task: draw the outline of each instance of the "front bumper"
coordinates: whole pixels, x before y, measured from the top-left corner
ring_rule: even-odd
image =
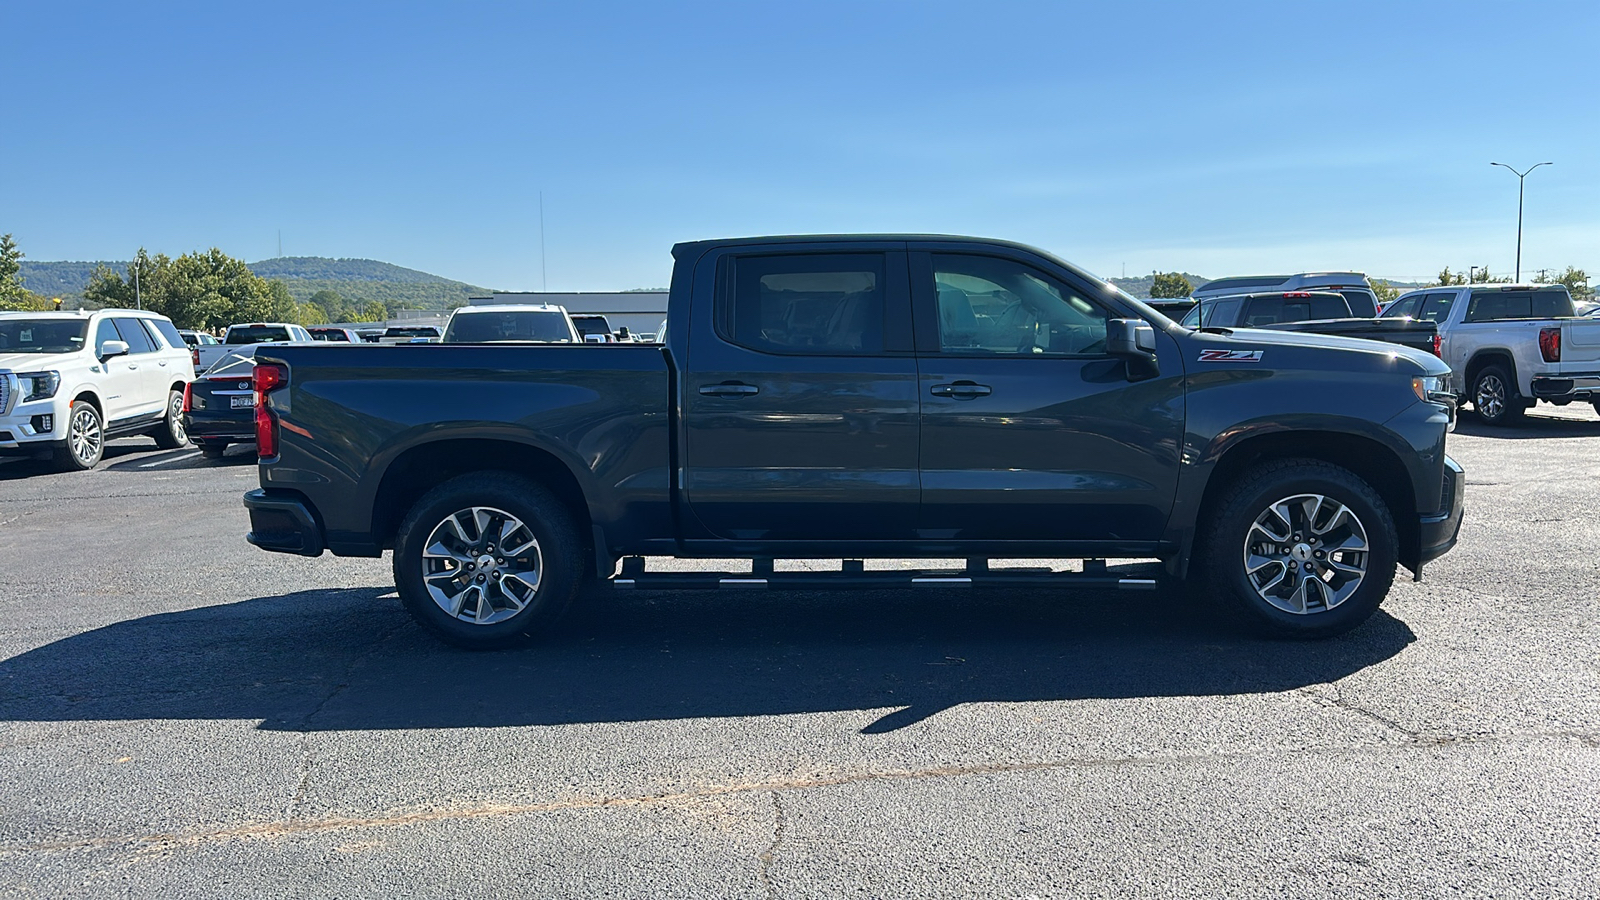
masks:
[[[1446,455],[1441,510],[1435,514],[1420,517],[1420,552],[1419,563],[1425,563],[1438,558],[1453,549],[1458,540],[1460,528],[1463,520],[1465,477],[1464,469],[1453,459]]]
[[[256,489],[245,493],[243,502],[251,517],[251,530],[246,537],[248,542],[264,550],[316,557],[322,554],[326,546],[322,527],[309,504],[296,495]]]

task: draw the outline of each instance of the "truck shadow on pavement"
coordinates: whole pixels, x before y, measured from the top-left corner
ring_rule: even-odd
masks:
[[[592,597],[542,642],[525,650],[478,654],[442,646],[411,623],[389,588],[304,591],[129,620],[66,638],[0,662],[0,721],[77,721],[167,719],[254,719],[267,730],[304,731],[531,726],[858,710],[887,711],[861,733],[896,731],[960,703],[1250,694],[1284,691],[1339,679],[1395,656],[1416,638],[1407,625],[1381,612],[1357,631],[1337,639],[1308,643],[1252,639],[1227,629],[1177,591],[1140,595],[1034,590],[842,593],[636,593]]]
[[[1466,413],[1458,420],[1457,434],[1488,438],[1517,440],[1600,436],[1600,419],[1579,419],[1531,414],[1512,426],[1488,426],[1472,414]]]

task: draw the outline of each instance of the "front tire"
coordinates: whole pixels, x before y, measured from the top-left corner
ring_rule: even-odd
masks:
[[[547,632],[571,604],[583,584],[584,547],[570,511],[542,486],[509,473],[486,472],[459,476],[433,489],[415,504],[398,529],[393,555],[394,578],[402,603],[418,623],[448,643],[475,651],[518,646]]]
[[[188,442],[188,436],[182,420],[184,395],[182,391],[170,391],[166,417],[162,426],[152,433],[159,449],[170,450],[186,446]]]
[[[1518,395],[1511,377],[1502,365],[1490,365],[1481,370],[1473,382],[1471,393],[1475,411],[1485,424],[1496,426],[1510,426],[1519,423],[1526,408],[1522,398]]]
[[[103,421],[99,411],[93,404],[83,400],[75,400],[70,404],[67,425],[67,435],[64,446],[54,449],[53,462],[56,469],[63,472],[86,471],[92,469],[101,461],[104,451],[105,435]]]
[[[1285,460],[1268,463],[1248,474],[1227,491],[1201,536],[1197,554],[1202,586],[1256,630],[1274,636],[1310,639],[1335,636],[1361,625],[1377,610],[1393,584],[1398,554],[1398,534],[1389,507],[1370,485],[1346,469],[1316,460]]]

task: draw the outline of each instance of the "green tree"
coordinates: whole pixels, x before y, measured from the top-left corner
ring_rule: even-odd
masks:
[[[1447,265],[1442,270],[1437,279],[1437,285],[1444,286],[1460,285],[1468,283],[1466,277],[1458,273],[1452,273]]]
[[[1153,273],[1153,280],[1150,295],[1152,299],[1182,298],[1187,297],[1192,293],[1193,288],[1190,282],[1180,273]]]
[[[1566,286],[1572,297],[1576,300],[1588,300],[1594,298],[1595,292],[1590,285],[1586,271],[1569,265],[1564,272],[1554,276],[1549,276],[1543,271],[1534,279],[1536,283],[1559,284]]]
[[[316,291],[310,298],[308,302],[317,306],[323,311],[327,322],[344,322],[353,321],[358,310],[338,292],[330,289]]]
[[[360,322],[378,322],[387,320],[389,316],[387,308],[380,302],[376,300],[369,300],[362,306],[359,316],[354,320]]]
[[[1372,279],[1371,284],[1379,306],[1386,305],[1399,297],[1401,290],[1384,279]]]
[[[20,261],[26,256],[18,247],[10,233],[0,236],[0,311],[25,311],[48,310],[54,307],[54,301],[33,293],[23,286],[20,276]]]
[[[251,272],[242,260],[234,259],[216,248],[172,258],[162,254],[151,256],[141,247],[126,273],[118,273],[105,266],[97,268],[84,292],[86,300],[106,306],[131,308],[141,301],[144,308],[164,314],[180,327],[215,331],[234,323],[253,321],[295,321],[298,309],[283,282],[263,279]]]

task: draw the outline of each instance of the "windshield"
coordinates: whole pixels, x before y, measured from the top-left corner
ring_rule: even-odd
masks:
[[[241,345],[268,342],[293,340],[286,326],[251,325],[253,326],[235,326],[229,329],[224,342],[229,345]]]
[[[558,310],[544,311],[490,312],[457,313],[450,322],[443,340],[447,343],[481,343],[503,341],[547,342],[573,342],[573,336],[565,316]]]
[[[43,319],[2,319],[0,323],[0,353],[68,353],[78,351],[84,347],[88,324],[87,320]]]

